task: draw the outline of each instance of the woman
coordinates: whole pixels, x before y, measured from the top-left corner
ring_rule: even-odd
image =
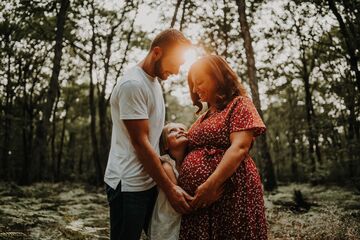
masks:
[[[195,197],[192,203],[194,211],[182,217],[180,239],[188,240],[193,239],[267,239],[267,230],[261,181],[255,165],[248,153],[256,136],[265,132],[266,128],[235,72],[230,67],[220,56],[208,55],[195,62],[189,71],[188,82],[193,103],[200,108],[198,112],[203,108],[201,102],[207,102],[209,110],[199,117],[188,132],[189,145],[190,151],[182,163],[178,180],[179,185],[187,192]],[[222,186],[226,189],[220,199],[216,202],[216,194]]]

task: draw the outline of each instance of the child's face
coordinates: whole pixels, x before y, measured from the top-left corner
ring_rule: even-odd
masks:
[[[186,147],[188,142],[187,133],[187,129],[185,125],[178,123],[170,123],[164,128],[166,128],[167,136],[167,147],[169,150],[174,149],[181,147]]]

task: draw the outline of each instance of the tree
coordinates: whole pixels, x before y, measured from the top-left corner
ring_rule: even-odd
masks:
[[[248,23],[246,17],[246,7],[245,0],[236,0],[236,4],[237,4],[242,37],[244,41],[244,45],[246,53],[248,79],[251,90],[253,102],[262,119],[263,117],[259,95],[258,85],[256,77],[256,71],[254,53],[252,45],[252,40],[249,29]],[[274,190],[277,185],[275,176],[271,156],[268,147],[266,139],[266,135],[261,135],[258,140],[260,148],[261,154],[261,158],[264,162],[263,174],[264,180],[264,186],[265,190],[270,191]]]
[[[66,18],[67,12],[70,4],[69,0],[62,0],[60,3],[60,8],[59,12],[57,16],[56,25],[56,31],[54,53],[52,72],[47,92],[46,101],[43,106],[43,118],[36,133],[38,133],[35,145],[36,149],[35,153],[40,165],[46,168],[47,164],[46,162],[47,158],[48,146],[48,131],[50,124],[50,120],[52,113],[55,101],[59,93],[59,75],[61,67],[62,51],[63,47],[63,43],[64,29]],[[39,177],[41,178],[41,174]]]

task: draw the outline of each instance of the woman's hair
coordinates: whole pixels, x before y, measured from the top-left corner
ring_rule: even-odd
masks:
[[[205,69],[214,79],[216,82],[218,90],[216,96],[216,108],[221,110],[225,108],[232,99],[237,96],[246,96],[248,95],[245,89],[236,73],[222,57],[217,55],[206,55],[195,62],[191,67],[188,74],[188,83],[190,91],[191,98],[195,106],[200,107],[196,113],[198,113],[202,110],[203,106],[197,93],[193,93],[193,88],[192,73],[198,69],[201,68]]]

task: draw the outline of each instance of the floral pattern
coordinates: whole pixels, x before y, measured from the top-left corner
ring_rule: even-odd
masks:
[[[226,240],[237,239],[252,239],[256,240],[267,239],[267,228],[263,196],[262,186],[259,174],[253,159],[248,155],[241,163],[236,171],[225,183],[225,193],[218,201],[208,207],[196,210],[187,215],[183,215],[180,230],[180,240],[222,239]],[[197,187],[206,181],[208,177],[212,174],[222,159],[225,152],[230,146],[230,133],[247,130],[254,131],[254,138],[259,135],[265,132],[266,128],[250,98],[240,96],[233,99],[224,109],[213,114],[205,119],[206,114],[201,115],[190,129],[188,134],[190,151],[184,160],[180,169],[178,181],[180,186],[191,195],[194,195]]]

